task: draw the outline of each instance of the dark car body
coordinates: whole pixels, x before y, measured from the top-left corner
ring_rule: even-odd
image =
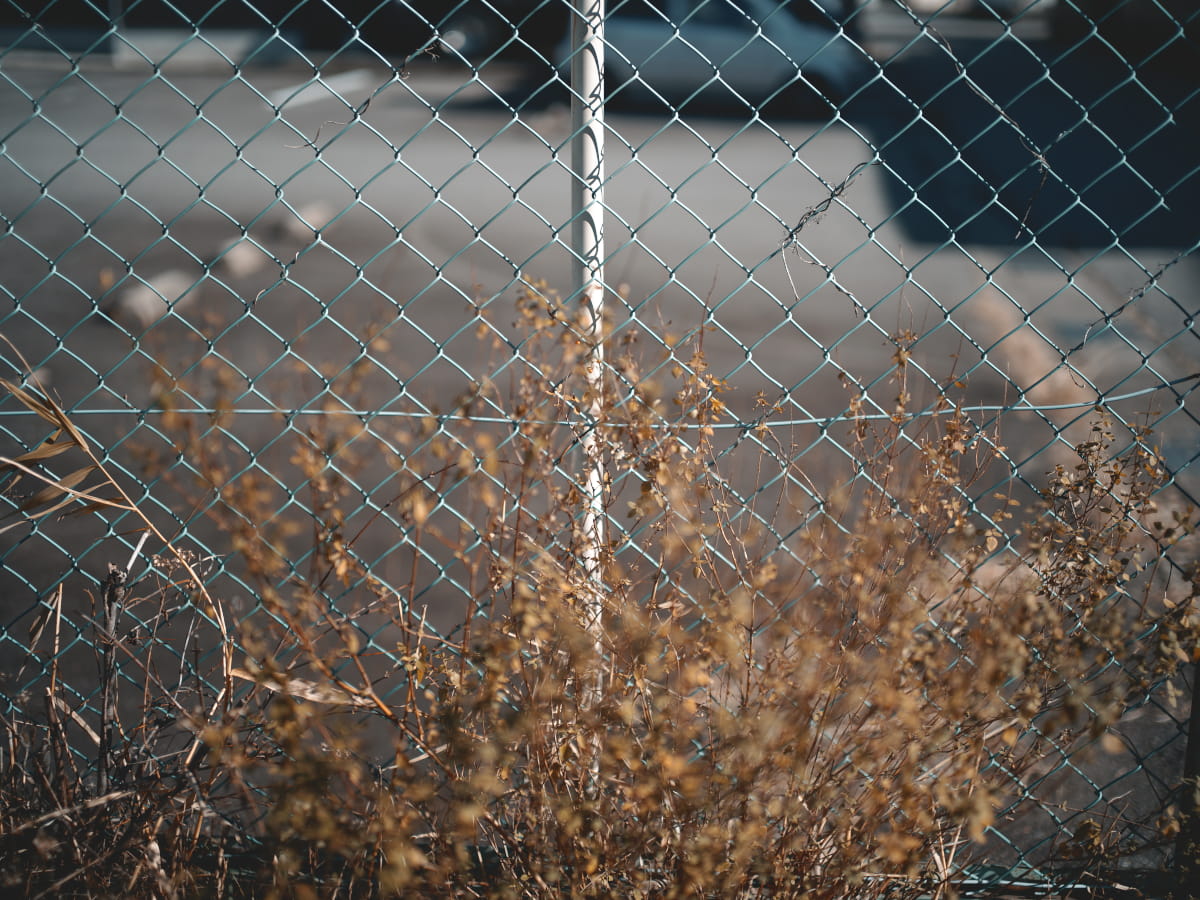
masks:
[[[361,46],[389,56],[406,55],[426,49],[439,50],[474,63],[499,55],[548,62],[570,24],[569,0],[216,0],[58,0],[50,3],[33,0],[10,0],[0,4],[0,24],[9,40],[52,30],[98,35],[113,27],[144,28],[254,29],[280,33],[308,49],[334,51]],[[854,32],[858,24],[857,10],[866,0],[780,0],[780,6],[798,21]],[[619,10],[627,0],[608,0],[609,11]]]
[[[1194,0],[1058,0],[1053,9],[1053,26],[1056,37],[1061,41],[1069,43],[1099,39],[1112,46],[1133,61],[1168,50],[1182,58],[1185,54],[1193,67],[1200,50],[1200,5]]]
[[[54,3],[19,0],[0,4],[0,24],[10,42],[55,31],[99,35],[113,28],[253,29],[279,33],[307,49],[336,50],[362,47],[390,56],[411,54],[429,48],[477,62],[496,54],[520,52],[539,53],[546,59],[567,25],[569,12],[564,0],[327,0],[226,0],[212,3],[201,0],[113,0],[91,3],[84,0],[60,0]]]

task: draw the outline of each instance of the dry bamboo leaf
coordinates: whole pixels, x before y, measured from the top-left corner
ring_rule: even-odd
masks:
[[[0,384],[13,396],[41,418],[55,426],[59,432],[66,432],[77,447],[90,455],[90,446],[64,410],[58,404],[46,397],[40,396],[5,379],[0,379]]]
[[[81,451],[90,455],[91,451],[88,443],[64,410],[52,401],[48,401],[55,418],[56,424],[68,434]]]
[[[370,700],[352,695],[337,687],[319,684],[295,677],[280,675],[287,680],[282,685],[262,680],[246,670],[233,668],[230,674],[240,679],[257,683],[263,683],[268,689],[313,702],[332,705],[347,705],[361,707],[375,707]]]
[[[57,443],[58,439],[62,435],[62,430],[56,430],[53,434],[32,450],[13,458],[10,462],[25,465],[55,457],[77,446],[70,442]],[[14,468],[6,463],[1,468]]]
[[[30,653],[34,651],[52,616],[56,614],[61,608],[64,587],[60,584],[49,602],[45,603],[29,627],[29,647]]]
[[[30,391],[20,387],[5,379],[0,379],[0,384],[13,396],[29,409],[48,422],[58,425],[58,421],[49,402]]]
[[[69,717],[99,748],[100,740],[99,736],[93,728],[73,709],[59,696],[55,695],[51,698],[53,703],[58,709]]]
[[[94,470],[94,466],[89,465],[80,468],[59,479],[53,480],[47,479],[48,485],[20,503],[16,510],[10,512],[9,516],[15,513],[25,513],[51,502],[64,493],[68,493]]]
[[[73,509],[63,517],[72,516],[77,516],[106,509],[119,508],[126,508],[122,498],[118,497],[95,497],[92,501],[81,505]]]

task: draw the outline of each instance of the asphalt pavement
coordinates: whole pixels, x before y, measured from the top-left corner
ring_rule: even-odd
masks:
[[[1050,40],[1045,19],[942,18],[925,31],[917,18],[876,3],[860,21],[878,72],[836,115],[757,114],[744,108],[658,109],[617,104],[607,111],[607,316],[619,332],[638,335],[648,354],[664,354],[661,334],[704,334],[709,363],[734,389],[726,397],[735,416],[751,417],[760,391],[798,421],[834,416],[845,407],[847,383],[874,394],[887,389],[898,332],[912,331],[919,403],[948,381],[967,381],[969,404],[1025,402],[1063,409],[1019,417],[1017,458],[1051,449],[1033,468],[1048,468],[1063,449],[1055,433],[1099,398],[1142,391],[1190,372],[1198,261],[1184,252],[1199,239],[1194,148],[1200,129],[1193,75],[1165,55],[1135,73],[1100,47],[1067,48]],[[300,409],[320,398],[325,376],[361,357],[363,336],[384,328],[378,408],[440,409],[472,379],[493,373],[475,338],[480,309],[503,328],[520,284],[539,280],[569,295],[569,115],[560,90],[528,96],[537,74],[500,60],[478,71],[425,54],[399,67],[369,54],[344,53],[314,69],[318,56],[244,32],[187,33],[139,29],[79,56],[43,49],[6,52],[0,90],[0,120],[8,124],[0,164],[4,290],[14,303],[0,327],[71,409],[112,413],[89,421],[118,441],[154,403],[146,367],[189,370],[205,352],[219,354],[246,385],[237,403],[261,409]],[[1138,309],[1120,322],[1132,339],[1094,326],[1135,296]],[[1148,364],[1136,343],[1159,348]]]
[[[837,415],[857,389],[887,408],[896,334],[911,331],[915,405],[934,401],[936,385],[962,381],[968,405],[1033,404],[1053,409],[1009,416],[1009,451],[1036,477],[1070,453],[1058,434],[1101,397],[1137,393],[1191,372],[1198,260],[1181,252],[1198,241],[1193,148],[1199,131],[1194,79],[1165,56],[1136,73],[1095,47],[1066,48],[1049,39],[1045,21],[944,17],[929,31],[915,18],[876,4],[861,29],[878,73],[837,115],[722,108],[667,110],[617,103],[607,111],[607,317],[620,334],[637,336],[650,361],[665,357],[662,335],[699,335],[734,416],[751,419],[760,393],[798,423]],[[500,60],[477,71],[425,54],[398,66],[371,55],[345,53],[320,65],[286,44],[241,32],[186,33],[144,30],[123,33],[113,53],[17,49],[4,55],[0,118],[7,125],[0,162],[1,265],[11,308],[0,328],[71,409],[107,444],[119,445],[155,406],[154,367],[187,376],[206,359],[220,358],[242,385],[230,401],[261,412],[266,444],[271,412],[319,404],[329,377],[362,357],[369,333],[386,339],[371,349],[374,410],[444,410],[469,382],[504,369],[476,338],[481,310],[500,330],[508,329],[519,285],[537,280],[569,295],[569,114],[561,90],[529,94],[538,74]],[[1192,433],[1163,437],[1171,454],[1190,459]],[[1138,307],[1112,330],[1096,326],[1132,298]],[[1150,394],[1126,405],[1169,405],[1171,396]]]

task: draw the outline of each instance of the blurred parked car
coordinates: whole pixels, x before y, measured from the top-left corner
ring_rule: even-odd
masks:
[[[922,17],[927,18],[935,16],[960,15],[1007,20],[1011,20],[1021,16],[1031,16],[1049,14],[1059,0],[902,0],[903,4]]]
[[[97,3],[86,0],[59,0],[53,4],[34,0],[9,0],[0,4],[0,28],[5,28],[10,40],[52,31],[77,33],[86,44],[86,35],[100,36],[114,23],[123,28],[250,29],[278,33],[308,49],[335,51],[362,45],[391,56],[407,55],[429,47],[477,63],[497,53],[535,53],[548,60],[568,23],[568,5],[560,0],[408,0],[227,0],[217,3],[206,0],[109,0]]]
[[[1195,0],[902,0],[905,6],[926,20],[955,14],[1009,21],[1039,16],[1048,16],[1052,35],[1059,43],[1075,44],[1099,38],[1124,53],[1152,53],[1181,39],[1196,41],[1200,30],[1200,4]],[[1194,57],[1200,48],[1191,47],[1191,53]]]
[[[441,43],[470,62],[478,62],[497,54],[507,57],[528,57],[535,61],[550,61],[556,45],[569,25],[569,0],[500,0],[456,2],[452,0],[408,0],[415,10],[436,27]]]
[[[606,73],[610,93],[683,100],[699,92],[723,101],[739,97],[753,103],[794,94],[797,102],[809,102],[814,91],[836,101],[861,84],[868,70],[868,59],[840,27],[840,16],[853,6],[840,0],[712,0],[612,0],[605,25]],[[566,67],[569,47],[564,39],[557,56]]]
[[[1053,25],[1055,37],[1066,44],[1098,37],[1104,39],[1128,57],[1137,58],[1183,41],[1191,45],[1172,47],[1182,55],[1184,51],[1194,71],[1200,47],[1200,5],[1194,0],[1058,0],[1054,9]]]

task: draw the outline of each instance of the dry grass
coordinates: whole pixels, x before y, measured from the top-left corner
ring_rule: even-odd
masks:
[[[1069,749],[1103,736],[1126,707],[1192,659],[1196,648],[1195,584],[1165,592],[1154,563],[1192,532],[1189,516],[1159,522],[1153,497],[1165,478],[1149,434],[1118,432],[1100,415],[1075,464],[1052,472],[1042,502],[1029,509],[1002,488],[1003,448],[950,401],[921,421],[907,414],[906,355],[898,340],[893,414],[873,420],[851,395],[845,423],[851,461],[803,472],[764,419],[732,446],[722,429],[722,383],[706,369],[701,344],[679,345],[649,379],[635,347],[614,345],[598,418],[612,523],[599,582],[581,559],[583,494],[574,469],[588,395],[586,331],[554,297],[532,289],[519,302],[525,368],[504,390],[482,383],[459,399],[455,424],[426,420],[385,436],[335,405],[298,434],[286,463],[271,471],[305,499],[283,507],[263,471],[233,465],[220,426],[166,408],[163,419],[192,475],[171,487],[212,518],[232,555],[221,577],[151,521],[57,404],[27,388],[4,386],[54,431],[35,451],[4,461],[6,490],[28,520],[69,509],[138,516],[154,559],[149,576],[130,584],[131,565],[114,565],[86,625],[100,672],[96,693],[62,682],[57,667],[65,640],[63,591],[47,598],[29,643],[45,684],[4,719],[0,766],[0,884],[28,896],[953,897],[1022,775],[1035,769],[1049,745]],[[422,593],[435,566],[452,567],[469,596],[460,630],[434,628]],[[406,585],[382,578],[363,548],[371,529],[393,529],[410,567]],[[366,518],[350,476],[383,465],[394,475]],[[1113,828],[1061,848],[1098,865],[1122,849]],[[787,486],[744,502],[746,471]],[[1162,809],[1162,839],[1179,829],[1177,813]],[[217,590],[231,572],[247,602]],[[330,396],[355,394],[355,373]]]

